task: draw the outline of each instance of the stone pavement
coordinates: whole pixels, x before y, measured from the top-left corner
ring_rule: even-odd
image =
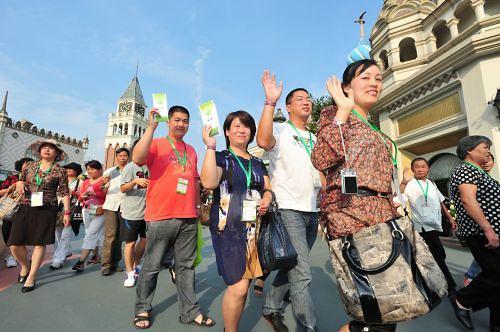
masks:
[[[24,294],[20,292],[21,286],[15,282],[18,269],[0,270],[0,285],[3,284],[5,289],[0,291],[0,332],[46,331],[135,331],[132,324],[135,295],[135,288],[127,289],[123,287],[123,273],[105,277],[101,276],[98,266],[88,266],[84,272],[78,274],[71,270],[72,265],[77,258],[74,254],[61,270],[49,271],[49,259],[40,270],[35,291]],[[313,279],[311,287],[319,326],[322,331],[335,331],[344,323],[349,320],[340,302],[332,275],[332,268],[328,256],[326,243],[318,239],[311,253]],[[217,326],[202,331],[222,331],[223,325],[221,310],[221,302],[225,287],[222,279],[218,276],[209,233],[206,229],[204,235],[206,244],[202,251],[204,259],[196,271],[196,291],[201,308],[217,321]],[[201,329],[179,323],[176,290],[167,271],[162,271],[159,276],[158,284],[153,305],[153,324],[149,331],[199,331]],[[428,315],[412,321],[399,324],[398,332],[465,331],[455,319],[450,304],[446,301]],[[240,332],[255,331],[271,331],[270,327],[261,317],[261,309],[265,298],[255,296],[251,288],[240,326]],[[465,250],[454,247],[447,247],[448,264],[458,284],[462,283],[463,272],[470,263],[471,255]],[[473,315],[476,331],[488,331],[488,312],[484,310]],[[285,312],[285,321],[292,331],[296,330],[290,305]],[[81,235],[72,244],[73,251],[78,254],[82,240]],[[271,275],[265,288],[267,292],[272,276]]]

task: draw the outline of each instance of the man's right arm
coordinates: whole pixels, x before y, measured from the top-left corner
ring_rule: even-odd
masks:
[[[283,86],[282,82],[277,86],[275,75],[266,70],[262,77],[262,83],[264,88],[266,99],[262,115],[259,122],[256,140],[258,146],[267,151],[273,148],[276,142],[276,140],[273,134],[273,119],[275,106],[281,95]]]
[[[156,114],[158,114],[156,110],[152,109],[149,113],[148,126],[145,132],[134,148],[132,157],[132,161],[138,165],[141,166],[145,164],[147,160],[149,151],[153,138],[154,132],[159,124],[154,119]]]

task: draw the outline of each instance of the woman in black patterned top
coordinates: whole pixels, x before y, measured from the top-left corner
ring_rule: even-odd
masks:
[[[15,257],[22,266],[18,282],[23,283],[22,292],[32,291],[35,287],[36,274],[43,260],[46,246],[55,242],[55,229],[58,206],[58,196],[62,198],[64,206],[64,225],[68,227],[70,220],[70,202],[67,173],[57,162],[64,159],[65,154],[57,141],[50,139],[34,143],[31,147],[33,154],[39,157],[38,161],[29,163],[21,174],[20,180],[16,184],[16,191],[24,196],[16,216],[8,242]],[[27,256],[26,244],[34,247],[30,265]]]
[[[490,311],[490,331],[500,331],[500,245],[499,241],[500,227],[500,184],[480,167],[490,159],[490,153],[491,141],[485,136],[469,136],[461,139],[457,146],[457,156],[465,162],[456,167],[451,176],[451,196],[455,204],[457,214],[458,232],[461,237],[465,239],[472,254],[481,267],[482,271],[467,287],[462,289],[450,298],[458,319],[467,329],[474,329],[470,315],[470,310],[476,311],[488,307]]]

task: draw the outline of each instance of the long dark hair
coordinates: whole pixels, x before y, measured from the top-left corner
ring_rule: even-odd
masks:
[[[247,149],[250,143],[253,142],[255,136],[256,130],[256,126],[254,118],[247,112],[242,110],[237,110],[239,111],[229,113],[226,118],[223,125],[224,134],[226,142],[226,147],[229,148],[230,144],[229,138],[226,134],[226,132],[230,127],[233,121],[238,118],[242,124],[246,127],[250,128],[250,139],[247,145]]]

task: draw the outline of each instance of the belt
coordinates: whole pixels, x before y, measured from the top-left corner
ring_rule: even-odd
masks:
[[[392,194],[390,193],[384,193],[375,191],[365,187],[359,187],[358,190],[357,196],[364,197],[371,196],[375,196],[384,198],[388,198],[392,197]]]

